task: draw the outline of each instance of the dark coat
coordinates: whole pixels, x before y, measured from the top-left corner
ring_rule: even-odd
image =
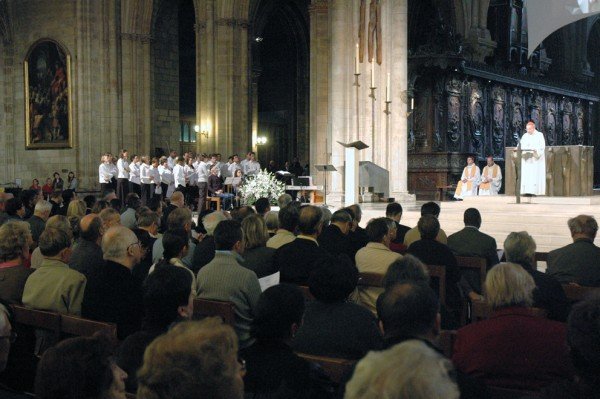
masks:
[[[462,256],[481,257],[486,259],[488,271],[493,266],[499,263],[496,240],[492,237],[484,233],[480,232],[477,228],[469,226],[453,234],[448,237],[448,246],[456,256]]]
[[[276,250],[275,248],[261,247],[258,247],[250,249],[246,249],[242,256],[244,261],[239,263],[244,267],[254,271],[259,279],[266,276],[273,274],[279,271],[275,266],[273,260]]]
[[[549,252],[548,257],[546,273],[552,276],[562,284],[567,284],[573,282],[583,286],[596,287],[600,287],[600,248],[587,239],[579,239],[573,243],[561,248]]]
[[[280,278],[281,282],[285,282],[303,285],[307,285],[309,275],[314,268],[315,262],[319,259],[330,255],[312,240],[302,238],[302,236],[298,236],[295,240],[277,249],[274,258],[274,265],[281,273]]]
[[[354,256],[356,251],[353,250],[352,243],[349,235],[344,234],[339,227],[333,224],[331,224],[323,229],[317,240],[318,240],[319,246],[321,248],[333,256],[337,256],[341,254],[345,254],[354,262]]]
[[[74,247],[69,262],[69,266],[70,268],[78,271],[88,277],[93,273],[101,270],[104,266],[103,252],[100,246],[94,242],[93,242],[80,238]]]

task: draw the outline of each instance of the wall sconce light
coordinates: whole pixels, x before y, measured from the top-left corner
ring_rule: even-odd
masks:
[[[194,131],[198,134],[202,135],[203,136],[207,139],[208,139],[208,131],[206,130],[202,130],[201,132],[201,129],[199,125],[195,125],[194,127]]]
[[[257,137],[256,141],[257,145],[265,145],[267,142],[267,138],[263,136],[259,137]]]

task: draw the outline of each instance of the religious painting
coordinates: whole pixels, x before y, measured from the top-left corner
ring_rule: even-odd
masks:
[[[29,50],[24,62],[25,106],[26,149],[71,148],[73,139],[72,118],[70,56],[60,44],[50,39],[42,39],[33,44]]]

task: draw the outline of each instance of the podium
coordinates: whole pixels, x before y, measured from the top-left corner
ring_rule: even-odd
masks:
[[[344,202],[344,207],[359,203],[359,166],[358,151],[359,151],[370,147],[361,141],[357,141],[349,143],[344,143],[336,141],[345,148],[345,176],[344,181],[345,185]]]
[[[337,171],[337,169],[332,165],[326,164],[328,165],[314,165],[317,170],[317,171],[324,172],[324,182],[325,180],[324,189],[324,206],[327,207],[327,200],[326,202],[327,194],[327,173],[330,172]]]

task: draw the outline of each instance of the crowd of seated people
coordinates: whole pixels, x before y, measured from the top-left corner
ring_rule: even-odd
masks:
[[[19,321],[11,310],[14,305],[116,324],[116,343],[100,336],[73,338],[36,347],[40,359],[31,391],[44,398],[75,397],[123,398],[126,391],[142,398],[207,397],[226,398],[331,398],[343,395],[348,398],[390,397],[413,398],[485,398],[496,387],[520,390],[526,396],[580,398],[597,396],[600,325],[600,299],[592,297],[573,306],[561,284],[598,287],[599,249],[594,244],[598,226],[593,216],[578,215],[567,222],[574,242],[549,254],[547,273],[536,270],[536,243],[526,231],[509,233],[503,243],[507,263],[499,263],[495,240],[480,230],[482,215],[474,207],[464,211],[464,229],[448,236],[441,228],[437,203],[424,204],[416,227],[401,226],[402,207],[395,203],[360,227],[362,211],[358,205],[330,212],[327,208],[300,203],[285,194],[278,199],[279,210],[263,198],[255,206],[241,205],[230,212],[205,210],[195,219],[183,192],[175,191],[167,204],[155,197],[143,205],[139,194],[130,191],[122,201],[112,192],[100,199],[79,200],[73,192],[45,199],[35,196],[18,200],[0,192],[0,370],[6,366]],[[192,323],[196,300],[230,304],[234,314],[229,326],[215,318]],[[483,288],[464,275],[457,257],[485,258],[486,274]],[[341,378],[315,365],[315,357],[342,360],[351,366]],[[463,319],[463,312],[478,301],[490,309],[484,320]],[[432,264],[445,270],[444,282],[429,275]],[[443,346],[449,329],[456,330],[454,344]],[[0,375],[0,390],[11,391],[11,382]],[[445,297],[439,297],[440,284],[446,286]]]

